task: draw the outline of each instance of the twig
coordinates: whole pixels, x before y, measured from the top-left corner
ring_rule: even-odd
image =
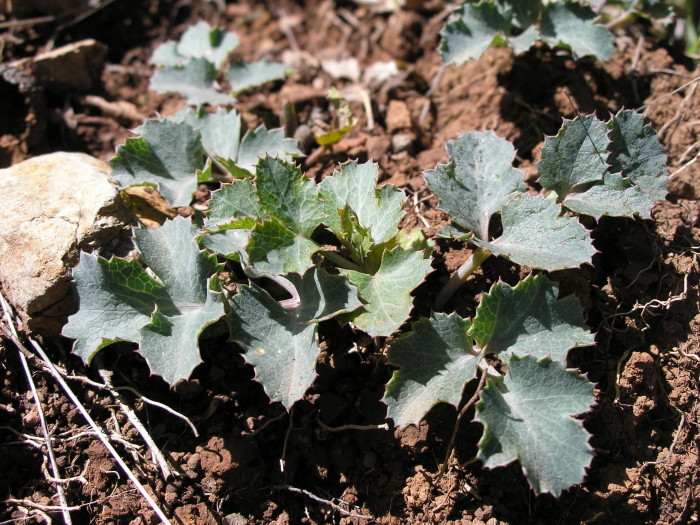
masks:
[[[66,525],[72,525],[72,521],[69,510],[66,510],[68,505],[57,462],[55,456],[42,404],[40,399],[26,358],[22,352],[18,350],[18,354],[36,406],[47,454],[51,467],[53,478],[60,481],[55,484],[56,491],[61,507],[63,507],[62,513],[64,521]],[[4,297],[0,293],[0,298],[2,302],[3,317],[11,332],[14,337],[19,338],[13,321],[10,314],[10,308]]]
[[[244,435],[248,437],[254,436],[266,428],[273,423],[280,420],[286,416],[288,412],[284,411],[282,413],[269,419],[258,428],[253,430],[249,433]]]
[[[353,513],[343,508],[339,505],[329,500],[320,497],[306,490],[286,485],[274,487],[278,490],[284,490],[304,495],[309,498],[315,501],[329,506],[334,510],[346,516],[358,519],[374,520],[374,517],[370,515],[364,515]]]
[[[67,395],[75,405],[89,424],[97,434],[101,442],[107,449],[124,472],[129,478],[163,523],[171,525],[171,522],[129,468],[114,447],[113,447],[104,431],[100,428],[87,411],[76,395],[57,370],[42,348],[32,339],[29,340],[35,350],[44,362],[52,377],[56,380]],[[15,345],[26,353],[32,354],[21,341],[12,333],[3,326],[2,331]],[[3,309],[9,312],[9,306],[2,295],[0,293]]]
[[[285,461],[288,442],[293,426],[293,414],[292,416],[293,406],[289,412],[289,424],[284,438],[282,452],[279,462],[280,466],[280,471],[284,473],[285,465]]]
[[[160,450],[147,430],[121,394],[117,391],[113,391],[113,395],[120,408],[134,427],[139,433],[151,452],[153,462],[160,468],[163,478],[167,481],[173,478],[174,474]],[[109,388],[113,388],[111,382],[111,372],[100,367],[99,372],[105,383]]]
[[[660,96],[648,103],[637,108],[638,111],[644,111],[650,106],[654,105],[675,94],[681,91],[687,87],[699,81],[700,81],[700,76],[693,79],[670,92]]]
[[[457,417],[455,425],[446,453],[445,458],[437,475],[436,480],[438,480],[443,476],[447,469],[456,443],[456,440],[461,421],[468,410],[479,398],[480,394],[484,387],[486,379],[489,375],[485,372],[483,371],[476,389],[473,395],[461,410]]]
[[[55,16],[43,16],[39,17],[29,18],[0,22],[0,29],[7,29],[11,28],[27,26],[51,23],[57,20]]]
[[[631,350],[627,349],[620,358],[617,363],[616,369],[616,373],[615,390],[616,394],[613,403],[616,407],[618,405],[621,397],[620,386],[619,387],[621,376],[622,366],[625,361],[631,352]]]
[[[336,427],[331,427],[327,425],[317,417],[316,421],[323,430],[330,432],[335,432],[347,430],[388,430],[390,426],[386,423],[377,425],[367,425],[347,424]]]
[[[29,509],[39,510],[45,512],[62,512],[66,511],[71,512],[79,511],[82,507],[95,504],[99,502],[90,502],[75,506],[51,505],[41,505],[30,500],[22,499],[8,498],[4,500],[5,504],[13,505],[23,507]]]
[[[678,442],[681,431],[685,423],[685,414],[683,414],[680,421],[678,428],[677,428],[672,442],[668,452],[662,459],[655,461],[646,462],[640,466],[640,471],[646,467],[651,465],[655,465],[655,466],[666,463],[670,460],[674,453],[674,450]]]
[[[167,405],[151,399],[145,396],[133,387],[126,385],[114,387],[114,391],[125,390],[129,391],[140,398],[139,399],[147,404],[157,407],[182,420],[190,427],[195,437],[199,437],[199,433],[196,427],[188,417],[181,413],[173,409]]]

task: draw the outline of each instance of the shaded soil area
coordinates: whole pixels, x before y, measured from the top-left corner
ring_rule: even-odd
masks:
[[[369,87],[371,118],[360,101],[351,105],[361,121],[351,133],[304,169],[318,181],[347,159],[374,160],[380,166],[382,180],[402,187],[409,197],[402,228],[421,227],[430,236],[447,220],[420,175],[446,159],[445,143],[462,132],[491,129],[517,146],[517,164],[532,183],[544,135],[556,134],[562,119],[594,111],[602,118],[624,107],[643,111],[662,139],[671,173],[668,200],[655,205],[652,220],[609,218],[587,222],[597,250],[592,266],[551,273],[564,295],[575,294],[584,306],[587,323],[596,333],[596,346],[572,350],[569,363],[595,382],[596,406],[582,417],[596,454],[585,481],[557,498],[534,495],[517,465],[487,471],[475,457],[482,426],[465,421],[458,436],[455,461],[443,478],[436,476],[457,418],[455,406],[438,404],[417,427],[357,430],[347,425],[372,426],[385,424],[384,387],[391,376],[384,345],[329,321],[320,325],[322,347],[316,383],[288,415],[280,404],[271,404],[237,346],[210,329],[200,340],[203,362],[190,379],[171,388],[150,372],[130,345],[114,345],[101,352],[99,364],[113,373],[113,381],[167,458],[175,474],[166,479],[112,395],[76,380],[70,384],[175,523],[327,523],[572,524],[576,523],[665,524],[697,523],[700,509],[698,383],[700,339],[698,272],[700,169],[700,96],[691,63],[639,25],[618,31],[611,61],[572,60],[569,54],[538,47],[516,58],[509,49],[490,49],[480,60],[444,69],[436,49],[446,12],[441,2],[423,2],[421,9],[379,13],[361,4],[328,1],[240,3],[121,0],[110,3],[83,20],[5,29],[0,91],[0,161],[4,167],[23,158],[55,150],[82,151],[107,160],[143,117],[174,113],[184,105],[181,99],[148,91],[151,51],[199,19],[236,32],[242,40],[236,54],[248,60],[270,57],[293,65],[296,71],[286,81],[241,95],[236,106],[249,125],[280,126],[283,105],[293,104],[301,124],[328,112],[325,91],[332,85],[345,90],[355,81],[331,76],[322,63],[355,57],[363,71],[378,62],[397,61],[400,73],[387,83]],[[57,462],[68,482],[65,489],[75,523],[158,523],[157,518],[52,379],[39,369],[33,373],[53,437]],[[44,459],[38,413],[13,344],[2,341],[0,357],[0,520],[43,520],[27,501],[49,510],[59,502]],[[8,67],[12,61],[36,55],[50,40],[57,46],[93,37],[107,47],[99,78],[83,91],[51,91]],[[530,271],[491,257],[451,301],[446,310],[473,317],[479,297],[499,278],[513,285]],[[468,245],[436,239],[433,274],[415,291],[415,317],[429,315],[433,298],[450,275],[471,253]],[[71,353],[69,340],[44,339],[50,356],[72,373],[99,380],[97,363],[87,367]],[[193,421],[198,435],[181,419],[141,399],[141,395],[170,406]],[[120,114],[96,104],[91,95],[129,110]]]

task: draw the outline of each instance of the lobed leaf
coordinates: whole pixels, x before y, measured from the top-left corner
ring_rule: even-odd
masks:
[[[548,356],[557,361],[563,361],[566,357],[568,350],[574,347],[594,344],[594,339],[584,321],[580,304],[574,296],[558,299],[558,286],[542,276],[527,276],[514,287],[500,281],[493,285],[489,293],[483,296],[477,309],[477,313],[469,332],[481,349],[500,354],[501,360],[506,360],[510,354],[516,353],[520,355],[530,354],[537,358]]]
[[[399,328],[408,318],[412,305],[411,291],[417,287],[431,270],[430,261],[423,252],[398,247],[383,253],[380,266],[376,273],[372,275],[351,270],[340,270],[342,274],[347,275],[351,284],[358,287],[360,299],[365,303],[364,308],[352,318],[353,324],[373,337],[378,336],[389,336]]]
[[[612,35],[604,25],[594,23],[597,14],[588,7],[575,2],[566,1],[562,2],[551,2],[545,5],[540,22],[540,38],[553,47],[563,45],[569,48],[575,58],[591,55],[604,60],[608,60],[614,51],[612,43]]]
[[[271,81],[282,79],[293,71],[284,64],[265,59],[255,62],[249,62],[239,61],[232,63],[225,74],[232,87],[234,93],[238,93]]]
[[[193,105],[207,104],[212,105],[229,105],[234,103],[236,99],[230,95],[221,92],[214,84],[217,76],[217,69],[212,63],[203,58],[194,58],[179,66],[170,66],[157,70],[151,79],[150,88],[159,93],[178,93],[184,96],[188,104]]]
[[[588,231],[575,219],[564,215],[560,216],[560,207],[555,203],[541,196],[533,196],[526,194],[505,204],[502,212],[503,234],[492,242],[486,242],[475,238],[471,241],[497,255],[502,255],[516,263],[533,268],[540,268],[551,271],[566,268],[578,267],[583,263],[590,263],[592,256],[596,251],[592,244]]]
[[[451,216],[452,220],[460,226],[472,231],[481,239],[488,240],[488,227],[492,215],[500,211],[503,205],[516,194],[525,191],[524,175],[522,171],[512,167],[515,151],[511,143],[496,136],[492,130],[483,133],[475,132],[460,134],[458,139],[447,142],[447,150],[451,160],[450,164],[440,164],[433,170],[429,170],[424,173],[426,183],[440,200],[440,208]]]
[[[286,310],[263,289],[255,285],[241,287],[240,292],[231,300],[232,312],[228,319],[231,331],[231,340],[238,342],[246,352],[245,359],[255,367],[256,378],[260,380],[271,401],[279,401],[288,409],[305,394],[316,376],[315,365],[320,350],[317,339],[317,322],[343,312],[349,312],[361,306],[356,289],[343,277],[329,275],[325,271],[312,268],[303,277],[289,276],[299,293],[300,304],[296,309]]]
[[[178,42],[167,42],[155,50],[151,60],[153,64],[164,66],[177,66],[182,65],[192,58],[199,58],[204,59],[213,64],[216,69],[224,63],[231,51],[237,47],[239,42],[236,34],[217,28],[213,28],[203,20],[185,30]]]
[[[470,60],[479,58],[494,42],[500,34],[506,34],[509,30],[510,22],[493,2],[481,2],[477,4],[466,3],[452,15],[450,19],[441,32],[442,40],[439,51],[445,64],[461,64]]]
[[[456,407],[460,401],[465,384],[474,377],[479,359],[473,351],[471,338],[467,335],[471,323],[455,314],[436,313],[429,319],[422,318],[413,324],[412,331],[400,337],[391,344],[388,355],[389,363],[399,367],[387,385],[383,400],[387,407],[387,417],[392,418],[397,426],[417,424],[437,402],[451,403]]]
[[[539,360],[530,355],[523,356],[511,355],[508,361],[508,374],[502,379],[489,379],[478,402],[476,420],[484,424],[484,434],[479,443],[478,456],[489,469],[519,460],[525,475],[536,494],[548,492],[556,496],[573,485],[582,482],[592,458],[592,449],[588,443],[589,435],[580,421],[573,419],[574,415],[588,411],[594,402],[593,385],[573,371],[565,369],[564,364],[544,358]]]
[[[125,143],[117,148],[116,156],[110,161],[113,179],[123,188],[135,185],[156,185],[162,195],[175,207],[188,205],[197,186],[196,172],[204,167],[204,158],[199,133],[186,123],[178,123],[165,120],[151,120],[147,121],[135,131],[142,136],[127,139]]]

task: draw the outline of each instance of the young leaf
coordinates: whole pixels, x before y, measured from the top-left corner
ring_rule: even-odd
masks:
[[[503,234],[492,242],[486,242],[475,238],[471,241],[497,255],[502,255],[516,263],[533,268],[540,268],[551,271],[566,268],[577,267],[586,262],[590,264],[592,256],[596,251],[592,244],[588,231],[575,219],[564,215],[560,216],[560,207],[555,203],[541,196],[533,196],[526,194],[505,204],[502,212]]]
[[[521,357],[512,354],[508,362],[508,374],[501,380],[488,379],[477,407],[477,420],[484,424],[485,430],[479,445],[478,456],[487,468],[502,466],[518,459],[532,488],[537,494],[547,492],[557,496],[564,490],[582,481],[592,458],[592,449],[588,443],[589,435],[580,421],[575,420],[572,416],[588,411],[594,402],[593,385],[584,378],[565,368],[561,363],[544,358],[539,360],[529,355]]]
[[[594,184],[582,192],[571,192],[563,202],[564,206],[575,212],[600,218],[601,215],[622,216],[629,217],[636,214],[643,218],[649,218],[654,202],[647,193],[628,179],[623,178],[619,173],[605,173],[603,184]]]
[[[265,59],[255,62],[248,62],[238,61],[233,63],[226,72],[226,76],[232,87],[234,93],[239,93],[253,87],[258,86],[271,81],[282,79],[293,70],[281,63]]]
[[[452,161],[448,164],[439,164],[436,169],[425,171],[424,177],[427,184],[440,200],[440,209],[451,215],[453,222],[476,233],[481,240],[488,240],[488,228],[490,219],[512,196],[525,190],[524,175],[522,171],[512,167],[515,151],[511,143],[496,136],[492,130],[483,133],[473,132],[462,134],[457,139],[447,142],[447,150]]]
[[[190,105],[208,104],[213,105],[226,105],[233,104],[236,99],[230,95],[223,93],[214,86],[217,74],[217,69],[212,63],[203,58],[193,58],[181,66],[167,67],[157,70],[151,79],[150,88],[159,93],[169,93],[174,92],[182,94]]]
[[[372,243],[376,245],[386,242],[397,233],[399,223],[403,215],[402,206],[406,199],[404,192],[390,185],[384,185],[380,189],[376,189],[379,172],[376,164],[369,162],[362,164],[352,161],[341,165],[340,170],[320,183],[320,198],[324,201],[327,217],[323,222],[340,238],[345,232],[339,212],[347,206],[356,216],[360,227],[367,229],[370,233]]]
[[[411,291],[419,285],[431,270],[430,260],[423,252],[397,247],[392,250],[384,252],[377,272],[373,275],[350,270],[341,270],[341,273],[347,275],[351,284],[358,287],[360,299],[366,304],[359,314],[352,318],[353,324],[373,337],[378,336],[389,336],[399,328],[409,316],[412,305]]]
[[[178,66],[182,65],[192,58],[202,58],[213,64],[217,69],[224,63],[231,51],[237,47],[239,42],[236,34],[217,28],[212,29],[206,22],[201,21],[186,30],[181,37],[179,42],[168,42],[158,47],[152,57],[151,62],[156,65],[163,66]]]
[[[388,356],[390,364],[400,367],[387,385],[383,401],[388,405],[387,417],[392,418],[397,426],[417,424],[435,404],[442,401],[458,406],[465,384],[475,375],[479,357],[473,353],[471,337],[467,335],[471,323],[455,314],[436,313],[429,319],[421,319],[413,324],[412,331],[402,336],[391,344]]]
[[[293,158],[303,156],[302,152],[298,149],[298,140],[291,138],[285,138],[284,131],[282,128],[268,130],[262,125],[254,130],[248,130],[242,139],[235,164],[238,168],[244,170],[248,173],[255,175],[259,160],[267,156],[290,162]]]
[[[538,358],[548,356],[557,361],[565,360],[569,348],[594,344],[594,339],[584,322],[580,304],[576,298],[571,296],[558,300],[558,286],[541,275],[527,277],[514,287],[500,281],[492,286],[488,294],[484,295],[477,309],[477,313],[469,332],[481,349],[487,348],[488,352],[499,353],[502,360],[506,360],[510,354],[516,353],[520,355],[531,354]]]
[[[246,352],[245,359],[255,367],[256,375],[271,400],[281,402],[288,409],[304,395],[316,376],[315,369],[316,360],[320,351],[317,340],[317,323],[343,312],[349,312],[361,306],[356,291],[345,278],[330,275],[313,267],[302,278],[290,274],[289,279],[298,291],[300,303],[297,308],[286,310],[265,291],[256,285],[242,286],[240,293],[232,299],[232,314],[228,317],[233,341],[237,341]]]
[[[256,223],[251,232],[250,239],[247,245],[247,254],[249,261],[257,271],[275,275],[285,275],[291,273],[302,274],[314,264],[312,256],[321,249],[315,242],[309,239],[307,235],[294,231],[276,217]]]
[[[612,35],[604,25],[592,23],[597,16],[589,7],[570,1],[563,2],[550,2],[545,6],[540,23],[540,38],[553,47],[563,45],[571,49],[574,58],[591,55],[604,60],[608,59],[614,51],[612,44]]]
[[[209,202],[209,210],[204,220],[204,227],[211,231],[236,219],[247,217],[252,217],[256,218],[262,215],[262,211],[255,192],[255,186],[250,179],[240,179],[226,184],[222,184],[219,190],[214,191]]]
[[[606,123],[598,120],[594,115],[576,117],[574,120],[565,120],[557,135],[552,137],[546,137],[541,153],[541,159],[537,166],[539,174],[539,181],[545,188],[555,191],[560,199],[564,199],[574,188],[589,183],[603,181],[604,175],[608,167],[607,161],[608,153],[607,149],[610,143],[608,136],[608,129]]]
[[[621,110],[610,121],[612,145],[609,161],[611,165],[610,171],[614,173],[621,173],[623,177],[628,178],[643,191],[648,194],[650,199],[654,201],[665,199],[667,191],[666,186],[668,179],[668,170],[666,166],[666,155],[656,133],[650,125],[644,123],[644,116],[631,110]]]
[[[175,207],[188,205],[197,186],[196,171],[203,169],[205,164],[199,133],[186,123],[177,123],[166,120],[149,119],[136,130],[140,137],[126,139],[126,143],[117,148],[116,156],[110,161],[113,179],[123,188],[134,185],[157,185],[161,195]]]
[[[443,61],[447,64],[461,64],[470,60],[479,58],[492,44],[499,34],[506,34],[509,30],[510,22],[493,2],[481,2],[475,5],[466,3],[452,15],[450,19],[441,32],[442,39],[440,51]]]
[[[224,315],[223,303],[213,276],[222,268],[214,257],[199,250],[195,238],[198,232],[189,219],[179,217],[154,230],[138,229],[134,231],[135,242],[143,260],[160,281],[151,278],[138,264],[117,259],[106,261],[89,255],[81,256],[81,263],[73,273],[81,304],[79,312],[70,318],[63,335],[76,338],[75,350],[83,359],[88,359],[99,349],[115,339],[135,341],[152,371],[171,383],[187,378],[200,360],[197,340],[203,329]]]

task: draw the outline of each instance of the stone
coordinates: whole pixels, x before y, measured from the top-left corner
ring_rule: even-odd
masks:
[[[91,251],[104,246],[116,239],[131,219],[131,215],[110,177],[111,169],[108,164],[81,153],[58,152],[33,158],[0,171],[0,213],[2,224],[0,231],[0,287],[5,297],[15,308],[30,331],[42,334],[58,334],[68,316],[77,310],[77,302],[70,292],[71,269],[77,264],[80,250]]]
[[[388,105],[386,113],[386,124],[387,132],[390,134],[398,130],[404,130],[412,128],[412,123],[410,111],[406,103],[398,100],[391,100]]]

